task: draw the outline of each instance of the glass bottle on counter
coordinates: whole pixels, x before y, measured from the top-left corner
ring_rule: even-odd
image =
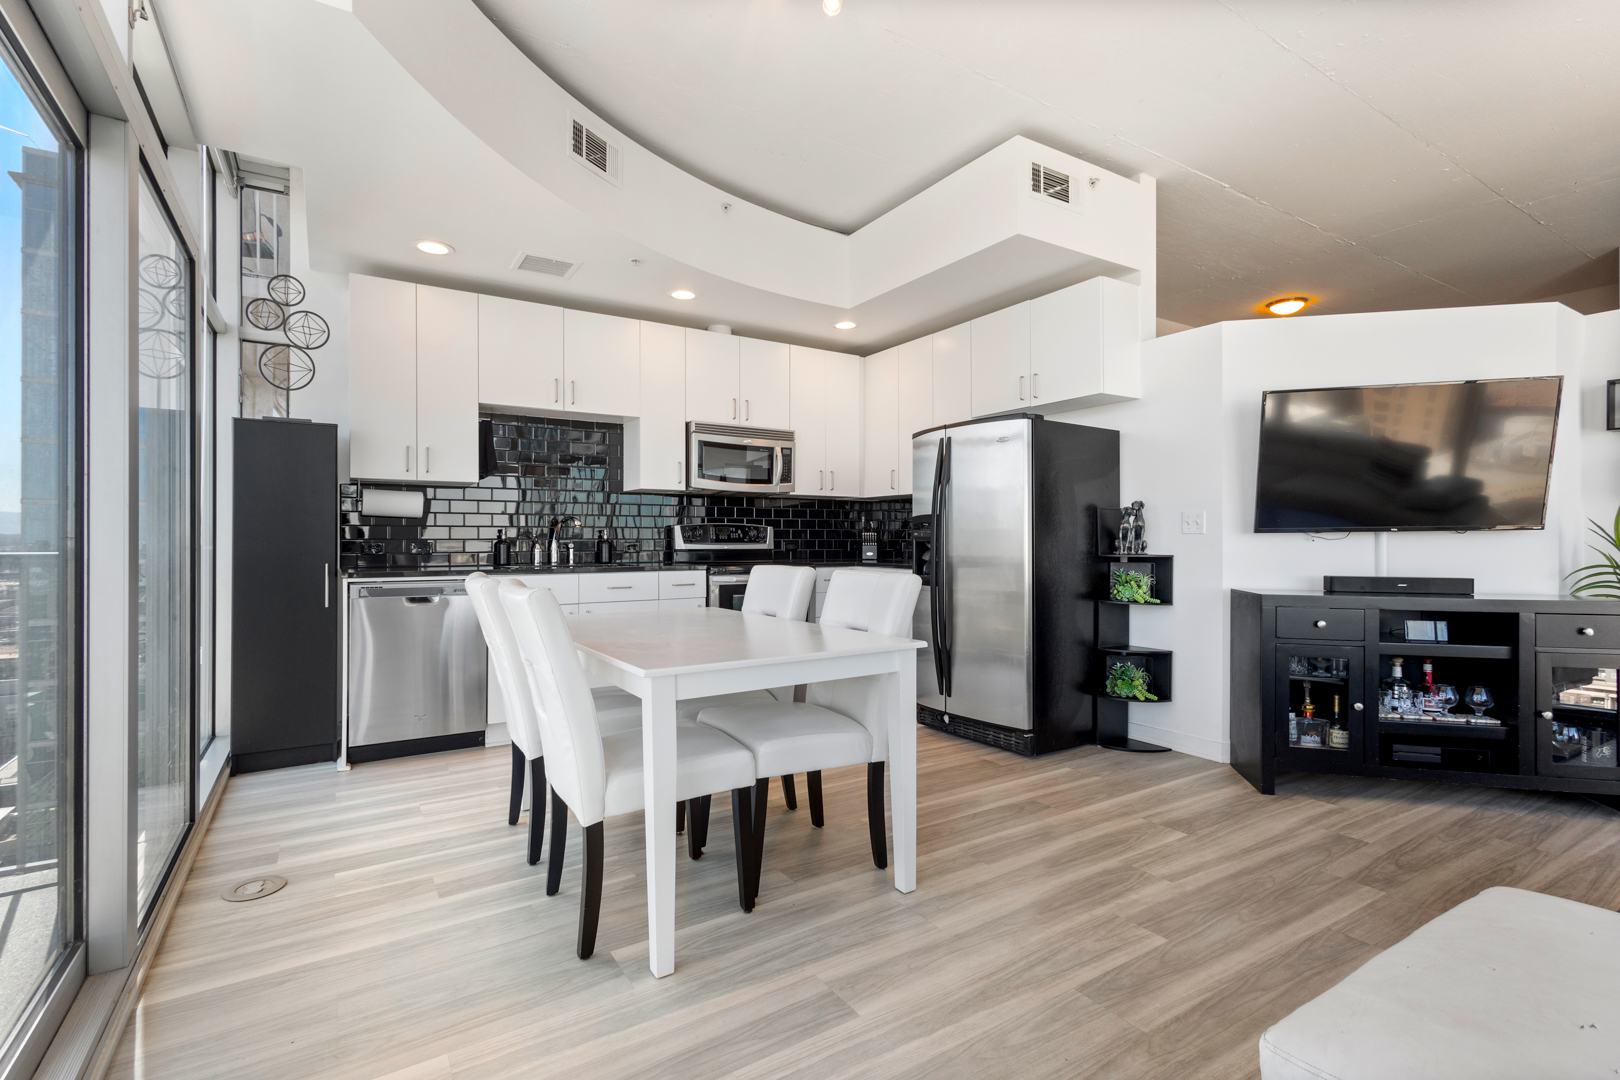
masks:
[[[505,538],[504,529],[498,529],[496,538],[492,547],[492,566],[499,568],[511,565],[511,542]]]
[[[1426,658],[1422,661],[1421,676],[1421,681],[1418,688],[1418,699],[1417,704],[1421,712],[1428,713],[1440,711],[1437,688],[1435,684],[1432,659]]]
[[[1347,750],[1349,746],[1349,729],[1342,710],[1342,698],[1336,693],[1333,698],[1332,711],[1328,719],[1328,748],[1338,750]]]
[[[1413,693],[1411,685],[1403,676],[1404,658],[1394,655],[1391,659],[1391,676],[1382,681],[1380,696],[1380,716],[1395,719],[1405,718],[1411,715],[1414,710]]]
[[[608,537],[605,529],[599,531],[596,546],[596,562],[603,564],[611,564],[614,560],[613,543]]]

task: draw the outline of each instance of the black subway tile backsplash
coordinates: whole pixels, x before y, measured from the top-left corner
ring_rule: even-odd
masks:
[[[343,485],[341,559],[343,570],[487,568],[497,529],[514,541],[515,561],[528,562],[529,535],[538,535],[543,544],[551,521],[574,514],[584,527],[564,532],[563,539],[577,539],[592,553],[599,530],[614,540],[616,564],[653,565],[668,562],[667,527],[679,522],[734,521],[771,525],[775,530],[774,560],[813,563],[858,561],[860,523],[867,520],[879,535],[879,556],[882,561],[909,560],[910,498],[870,501],[807,498],[623,493],[623,438],[621,425],[572,419],[485,414],[492,421],[497,471],[474,488],[372,483],[363,486],[424,491],[428,511],[419,520],[366,517],[358,513],[360,484]],[[689,561],[709,561],[710,553],[681,553]],[[721,562],[737,558],[716,552]]]

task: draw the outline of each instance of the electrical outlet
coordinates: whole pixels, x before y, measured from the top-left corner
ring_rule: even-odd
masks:
[[[1205,511],[1183,511],[1181,515],[1181,533],[1186,534],[1202,534],[1206,533]]]

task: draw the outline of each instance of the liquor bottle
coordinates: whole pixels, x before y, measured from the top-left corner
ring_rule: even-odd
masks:
[[[1315,708],[1311,700],[1311,682],[1304,682],[1304,696],[1302,706],[1303,715],[1307,718],[1315,718]]]
[[[1334,695],[1333,701],[1332,712],[1329,718],[1328,745],[1331,749],[1342,750],[1347,750],[1349,746],[1349,731],[1341,709],[1341,699],[1340,695]]]
[[[1402,675],[1404,659],[1394,655],[1391,659],[1391,676],[1381,682],[1380,707],[1380,715],[1398,718],[1410,715],[1413,709],[1412,690],[1410,683]]]
[[[606,530],[599,530],[596,546],[597,563],[612,563],[614,559],[612,542],[607,536]]]
[[[493,544],[492,557],[493,567],[505,567],[511,565],[511,542],[504,537],[504,529],[498,529],[496,538]]]
[[[1422,712],[1439,712],[1440,710],[1434,678],[1432,659],[1425,658],[1422,663],[1422,679],[1418,689],[1419,699],[1418,703]]]

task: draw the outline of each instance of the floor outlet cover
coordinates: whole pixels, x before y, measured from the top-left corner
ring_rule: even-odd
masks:
[[[287,885],[287,880],[281,876],[268,875],[251,879],[221,893],[223,899],[230,902],[243,902],[257,899],[273,894]]]

